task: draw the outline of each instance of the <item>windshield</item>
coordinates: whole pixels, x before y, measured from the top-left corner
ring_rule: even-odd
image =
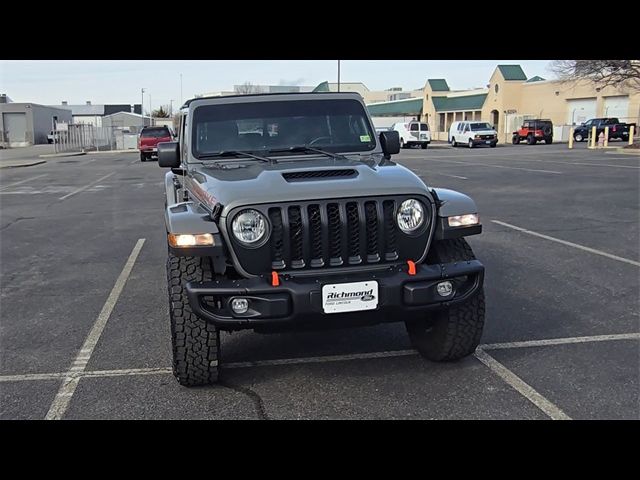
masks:
[[[472,132],[473,131],[486,130],[492,130],[491,124],[487,123],[472,123],[470,124]]]
[[[193,154],[197,157],[226,150],[243,151],[263,151],[285,149],[294,146],[308,146],[332,152],[355,152],[372,150],[376,147],[375,137],[362,106],[357,100],[295,100],[209,105],[195,107],[193,117]]]
[[[148,138],[156,138],[169,137],[170,133],[168,129],[164,128],[146,128],[141,133],[141,137]]]

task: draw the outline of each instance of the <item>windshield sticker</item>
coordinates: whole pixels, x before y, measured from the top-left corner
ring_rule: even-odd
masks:
[[[365,142],[370,142],[370,136],[368,135],[361,135],[360,137],[360,141],[364,143]]]

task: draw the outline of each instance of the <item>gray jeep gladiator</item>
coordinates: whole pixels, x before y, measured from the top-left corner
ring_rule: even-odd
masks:
[[[179,383],[188,387],[217,382],[221,371],[220,332],[248,329],[264,333],[306,329],[316,329],[404,321],[412,344],[422,356],[435,361],[457,360],[474,352],[482,334],[485,310],[483,290],[484,269],[463,237],[482,233],[476,205],[469,197],[451,190],[430,187],[408,169],[390,160],[401,149],[397,130],[377,133],[361,97],[354,93],[299,93],[244,95],[189,100],[181,109],[178,141],[158,143],[158,166],[171,169],[165,176],[166,195],[165,216],[168,246],[167,272],[174,373]]]

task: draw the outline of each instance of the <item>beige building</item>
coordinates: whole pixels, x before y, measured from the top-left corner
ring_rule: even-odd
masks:
[[[591,82],[583,81],[564,82],[555,80],[549,81],[537,76],[528,79],[519,65],[498,65],[489,79],[486,88],[460,91],[451,91],[445,79],[428,79],[423,90],[422,101],[367,102],[372,117],[407,117],[412,116],[429,123],[433,140],[447,140],[448,129],[455,120],[479,120],[488,122],[495,126],[501,142],[510,142],[511,133],[516,130],[524,119],[533,118],[551,119],[554,125],[554,138],[560,141],[568,139],[570,127],[595,117],[618,117],[620,121],[640,123],[640,91],[625,87],[615,87],[599,88]]]

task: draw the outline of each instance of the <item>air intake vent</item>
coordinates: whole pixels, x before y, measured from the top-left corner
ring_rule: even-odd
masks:
[[[341,169],[337,170],[326,170],[310,171],[290,172],[282,174],[285,180],[289,182],[306,181],[310,181],[331,178],[348,178],[357,176],[356,170],[352,169]]]

